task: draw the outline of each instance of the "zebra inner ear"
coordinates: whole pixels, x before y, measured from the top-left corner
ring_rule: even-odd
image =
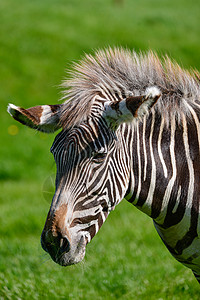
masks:
[[[9,114],[16,120],[21,123],[31,128],[48,133],[53,132],[59,129],[60,127],[59,121],[59,117],[58,113],[60,109],[60,105],[45,105],[33,107],[26,109],[18,107],[12,104],[9,104],[8,109],[7,109]]]
[[[111,103],[105,104],[105,110],[103,116],[106,120],[109,126],[113,128],[115,128],[122,123],[126,122],[127,123],[132,121],[137,118],[141,118],[144,115],[148,113],[151,108],[157,101],[161,95],[161,94],[160,90],[156,87],[151,87],[146,90],[146,92],[141,96],[135,96],[137,97],[132,96],[124,99],[118,102]]]

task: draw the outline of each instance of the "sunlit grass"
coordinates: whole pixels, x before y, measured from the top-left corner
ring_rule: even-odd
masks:
[[[161,55],[166,53],[188,68],[191,66],[200,69],[199,54],[200,50],[199,37],[199,2],[177,1],[144,0],[140,1],[124,0],[121,5],[113,0],[78,1],[28,0],[0,0],[1,29],[0,34],[0,55],[1,65],[0,72],[1,136],[0,161],[0,299],[171,299],[199,299],[199,287],[191,272],[173,259],[158,237],[151,220],[126,202],[121,203],[110,216],[98,234],[88,246],[85,261],[73,267],[63,268],[55,264],[40,247],[40,236],[50,204],[53,192],[52,181],[55,171],[55,164],[49,150],[55,135],[45,135],[26,128],[12,120],[6,112],[6,107],[9,102],[26,107],[41,104],[55,104],[61,96],[58,86],[65,75],[65,68],[69,66],[72,60],[78,61],[85,52],[91,52],[95,49],[114,45],[143,50],[154,49]]]
[[[144,299],[154,299],[158,294],[167,299],[177,299],[184,292],[184,299],[198,299],[198,292],[199,288],[190,270],[183,267],[172,258],[158,237],[151,220],[126,202],[121,203],[111,215],[93,241],[88,245],[85,260],[78,265],[66,268],[61,267],[52,262],[41,248],[40,243],[40,236],[49,206],[48,201],[42,197],[42,183],[36,180],[32,182],[23,180],[3,183],[2,194],[6,195],[0,206],[1,213],[0,242],[0,257],[1,261],[0,268],[0,282],[1,288],[0,295],[10,298],[17,297],[33,299],[43,298],[48,299],[52,298],[77,299],[91,299],[96,298],[131,299],[138,296]]]

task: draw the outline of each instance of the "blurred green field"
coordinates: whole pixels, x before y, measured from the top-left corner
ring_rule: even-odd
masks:
[[[92,52],[96,49],[114,45],[143,50],[154,49],[161,55],[166,53],[186,68],[193,67],[200,70],[199,54],[200,50],[200,8],[199,1],[159,0],[124,1],[110,0],[56,0],[0,0],[0,18],[1,22],[0,33],[0,115],[1,125],[0,172],[0,299],[185,299],[199,299],[199,286],[191,272],[173,259],[160,240],[149,218],[124,201],[112,213],[98,234],[88,246],[85,260],[78,265],[66,268],[61,267],[52,262],[40,247],[40,236],[50,204],[52,194],[51,179],[56,170],[53,158],[49,151],[55,135],[46,135],[32,131],[15,122],[5,111],[9,102],[26,107],[42,104],[56,104],[61,95],[58,86],[65,75],[65,69],[70,66],[71,61],[77,61],[86,53]],[[47,187],[49,194],[44,193]]]

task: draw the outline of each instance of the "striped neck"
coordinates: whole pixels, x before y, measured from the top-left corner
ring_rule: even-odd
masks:
[[[176,121],[173,114],[168,127],[164,122],[164,119],[154,111],[146,118],[144,118],[143,122],[135,126],[130,128],[131,133],[129,137],[130,152],[132,152],[131,173],[129,187],[127,194],[125,198],[142,211],[151,217],[159,224],[165,227],[170,227],[177,223],[186,214],[190,214],[193,205],[198,206],[197,202],[199,191],[197,179],[195,182],[195,174],[199,173],[200,135],[200,117],[191,106],[189,108],[191,112],[193,119],[188,122],[186,117],[183,113],[180,120]]]

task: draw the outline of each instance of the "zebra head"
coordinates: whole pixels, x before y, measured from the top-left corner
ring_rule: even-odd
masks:
[[[123,131],[127,127],[121,123],[130,122],[148,112],[152,105],[156,102],[160,95],[158,88],[152,88],[147,90],[143,96],[129,96],[117,102],[109,101],[105,98],[101,96],[96,97],[91,110],[90,116],[79,124],[68,128],[65,128],[57,135],[51,148],[57,166],[56,187],[54,196],[41,237],[41,243],[44,250],[49,253],[53,260],[59,264],[65,266],[77,263],[84,258],[86,245],[96,234],[110,213],[115,207],[124,197],[127,191],[129,183],[130,166],[129,157],[126,153],[127,147],[123,140]],[[53,132],[63,126],[60,120],[60,112],[63,105],[47,105],[34,107],[27,109],[20,108],[14,105],[10,104],[8,110],[12,117],[23,124],[41,131],[48,132]]]

